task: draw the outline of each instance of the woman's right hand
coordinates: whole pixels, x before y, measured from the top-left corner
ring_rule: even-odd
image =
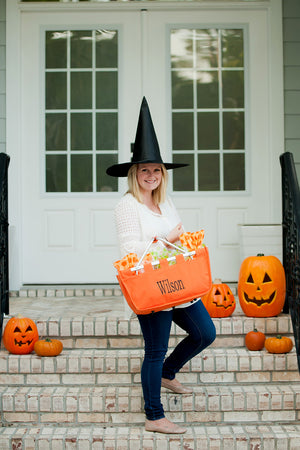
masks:
[[[181,221],[180,223],[175,226],[169,233],[166,238],[170,243],[174,243],[174,242],[178,241],[180,236],[184,231],[183,226]]]

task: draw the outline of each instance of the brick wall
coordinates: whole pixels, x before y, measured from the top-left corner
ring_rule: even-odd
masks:
[[[6,0],[0,0],[0,152],[6,152],[6,106],[5,83],[5,73],[6,61],[5,63],[6,55],[6,45],[6,22],[5,24],[6,16]]]
[[[285,151],[289,151],[293,153],[299,181],[300,179],[300,4],[299,0],[282,0],[283,6],[283,25],[284,65],[284,99],[285,135]]]

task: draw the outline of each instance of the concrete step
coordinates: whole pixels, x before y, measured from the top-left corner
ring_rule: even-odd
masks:
[[[92,349],[71,350],[65,349],[59,356],[42,358],[33,353],[28,355],[13,355],[4,350],[0,351],[0,385],[20,385],[24,386],[51,385],[84,385],[89,386],[93,385],[102,386],[116,384],[124,386],[133,385],[140,383],[140,371],[143,358],[143,349],[116,350],[106,349],[102,350]],[[244,348],[208,348],[185,365],[179,375],[182,381],[196,386],[202,383],[214,384],[223,383],[229,384],[244,383],[300,383],[300,376],[298,369],[295,348],[288,354],[271,354],[264,350],[257,352],[251,352]]]
[[[135,426],[144,424],[143,401],[141,387],[121,387],[117,386],[105,387],[29,387],[0,387],[0,402],[2,413],[2,426],[37,424],[60,424],[66,426],[74,425],[83,426],[94,424],[101,426],[122,425],[130,424]],[[212,386],[202,385],[194,388],[194,393],[181,395],[162,389],[162,401],[167,417],[171,417],[176,423],[203,424],[209,425],[220,423],[230,425],[240,424],[275,423],[300,423],[300,384],[284,386],[280,384],[272,384],[266,386],[252,385],[226,386],[227,385]]]
[[[166,435],[146,432],[143,427],[102,427],[95,425],[84,427],[67,427],[56,425],[49,426],[25,427],[21,426],[7,427],[0,428],[0,450],[30,449],[43,450],[49,449],[54,450],[68,449],[91,450],[110,450],[114,449],[121,450],[177,450],[181,449],[208,450],[230,450],[234,449],[241,450],[255,449],[274,450],[299,450],[300,434],[300,425],[235,425],[229,426],[220,424],[210,426],[188,425],[187,433],[183,435]]]

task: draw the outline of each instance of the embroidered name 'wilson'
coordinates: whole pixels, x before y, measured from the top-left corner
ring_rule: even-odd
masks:
[[[172,293],[177,291],[184,290],[185,288],[182,280],[170,281],[167,279],[163,280],[161,280],[155,283],[158,285],[158,286],[162,295],[169,293]]]

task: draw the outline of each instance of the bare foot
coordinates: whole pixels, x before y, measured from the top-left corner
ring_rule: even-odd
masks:
[[[145,426],[145,430],[147,431],[163,433],[168,434],[182,434],[186,432],[187,430],[171,422],[167,419],[165,418],[161,418],[163,419],[154,420],[150,420],[146,419]]]

